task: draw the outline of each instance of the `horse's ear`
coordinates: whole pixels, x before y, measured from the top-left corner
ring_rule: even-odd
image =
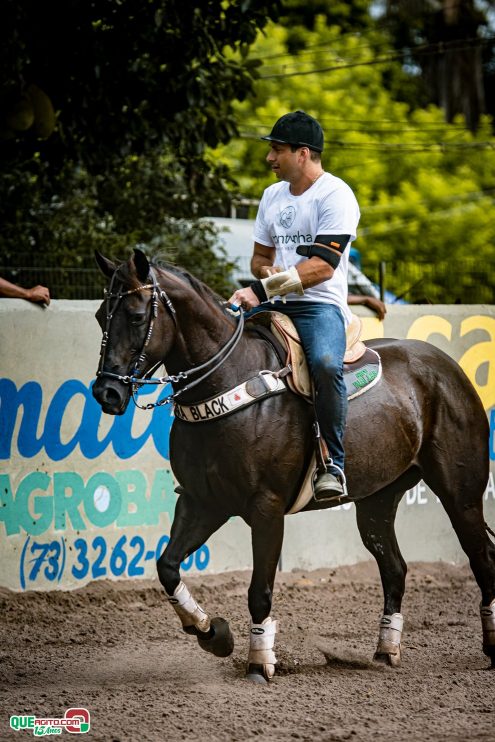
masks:
[[[94,251],[96,261],[98,266],[104,275],[109,278],[113,275],[117,267],[114,263],[105,257],[97,250]]]
[[[136,270],[137,275],[140,281],[144,283],[147,279],[149,274],[150,266],[148,259],[144,253],[140,249],[136,248],[134,250],[134,263]]]

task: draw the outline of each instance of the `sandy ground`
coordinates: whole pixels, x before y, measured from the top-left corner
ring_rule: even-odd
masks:
[[[33,732],[9,729],[9,715],[63,716],[67,707],[85,707],[91,712],[91,729],[82,740],[186,740],[218,741],[270,740],[441,741],[495,740],[495,671],[488,671],[489,660],[482,655],[478,589],[467,566],[410,564],[403,610],[405,620],[402,667],[396,670],[371,663],[382,606],[381,587],[374,562],[330,570],[278,574],[272,615],[280,621],[277,639],[278,675],[266,688],[244,680],[248,638],[247,588],[250,577],[248,571],[187,577],[187,584],[210,614],[228,618],[237,641],[232,657],[220,660],[200,650],[195,639],[182,633],[175,615],[164,599],[157,582],[98,582],[73,592],[17,594],[0,590],[0,740],[29,739]]]

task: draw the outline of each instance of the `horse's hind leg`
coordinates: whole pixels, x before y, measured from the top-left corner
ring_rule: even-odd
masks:
[[[489,539],[483,513],[483,495],[486,484],[486,480],[482,472],[470,471],[460,473],[453,456],[451,464],[430,472],[424,479],[441,501],[448,515],[462,547],[468,558],[475,578],[480,589],[482,600],[480,608],[483,634],[483,652],[490,658],[492,668],[495,668],[495,544]]]
[[[481,617],[483,632],[483,651],[491,660],[492,667],[495,667],[495,546],[488,537],[483,512],[483,498],[489,475],[489,426],[485,411],[475,390],[462,373],[455,374],[440,363],[435,366],[435,372],[438,376],[437,403],[431,406],[433,413],[431,428],[418,457],[424,480],[442,502],[458,537],[461,545],[469,560],[472,571],[481,591]]]
[[[405,581],[407,566],[400,552],[396,537],[394,525],[398,505],[405,489],[398,493],[383,491],[355,503],[358,528],[364,545],[377,561],[382,583],[384,598],[383,614],[380,623],[379,639],[374,657],[376,661],[383,662],[395,667],[399,666],[401,661],[401,639],[403,620],[401,612],[401,604],[405,589]]]
[[[166,592],[168,600],[180,618],[183,628],[186,633],[195,635],[201,648],[223,658],[231,654],[234,644],[228,623],[222,618],[211,619],[193,597],[180,576],[180,565],[183,560],[204,544],[207,539],[227,521],[227,516],[215,514],[213,507],[207,510],[199,506],[197,502],[191,500],[186,492],[178,497],[169,543],[157,563],[158,576]]]

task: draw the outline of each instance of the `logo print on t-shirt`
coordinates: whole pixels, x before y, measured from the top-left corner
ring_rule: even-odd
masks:
[[[280,213],[279,218],[279,222],[282,227],[286,228],[290,228],[294,221],[296,214],[295,208],[291,204],[283,209]]]

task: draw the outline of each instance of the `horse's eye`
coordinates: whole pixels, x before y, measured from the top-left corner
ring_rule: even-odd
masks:
[[[139,326],[143,324],[146,318],[146,313],[144,312],[139,312],[141,313],[136,313],[131,316],[131,325],[134,326]]]

